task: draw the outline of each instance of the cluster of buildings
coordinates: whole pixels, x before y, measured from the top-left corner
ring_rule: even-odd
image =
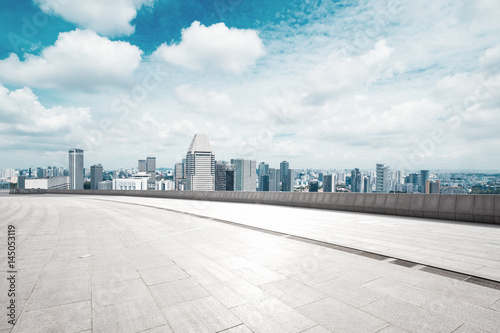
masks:
[[[408,193],[434,193],[457,194],[476,193],[494,193],[500,190],[500,175],[491,174],[435,172],[431,174],[429,170],[421,170],[415,173],[407,173],[401,170],[391,170],[387,164],[382,163],[376,164],[376,169],[364,171],[357,168],[350,170],[310,170],[291,169],[287,161],[280,162],[279,168],[272,168],[268,163],[245,159],[216,160],[212,147],[206,135],[197,133],[193,138],[185,157],[171,169],[162,172],[157,169],[156,157],[151,156],[138,160],[137,168],[131,170],[105,171],[101,164],[92,165],[89,169],[84,169],[84,153],[82,149],[74,148],[69,150],[68,169],[52,166],[45,168],[38,167],[21,170],[7,169],[0,169],[0,190],[10,188],[10,183],[16,183],[19,189],[82,189],[105,190],[168,190],[221,191],[278,191],[289,192],[298,191],[321,192]]]

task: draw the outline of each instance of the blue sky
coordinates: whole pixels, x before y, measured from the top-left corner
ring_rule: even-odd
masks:
[[[131,0],[108,1],[46,0],[22,1],[4,0],[0,6],[0,158],[0,168],[58,165],[67,166],[67,149],[75,147],[85,148],[85,165],[102,163],[105,168],[131,167],[147,155],[156,155],[159,167],[170,167],[184,156],[194,133],[205,132],[210,139],[217,159],[250,158],[277,166],[285,159],[295,168],[374,168],[375,163],[386,162],[394,169],[499,169],[500,24],[494,15],[500,10],[498,1],[387,1],[273,1],[221,0],[211,1]]]

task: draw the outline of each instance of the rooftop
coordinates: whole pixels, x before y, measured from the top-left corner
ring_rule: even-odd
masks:
[[[209,141],[207,136],[204,134],[198,133],[194,136],[188,151],[188,153],[201,152],[212,152],[212,148]]]
[[[500,325],[500,286],[500,238],[500,226],[414,218],[247,204],[133,197],[68,195],[0,195],[0,222],[5,233],[8,225],[16,226],[16,300],[18,321],[13,330],[5,318],[0,323],[0,332],[62,331],[67,332],[102,331],[131,332],[471,332],[497,332]],[[1,292],[1,304],[8,304],[7,292]],[[0,251],[7,253],[5,241]],[[8,263],[3,255],[3,268]]]

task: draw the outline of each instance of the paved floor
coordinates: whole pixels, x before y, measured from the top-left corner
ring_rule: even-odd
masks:
[[[300,235],[308,229],[314,238],[330,236],[333,242],[347,242],[354,247],[367,247],[372,243],[396,253],[422,253],[431,258],[437,253],[460,254],[460,262],[468,262],[463,258],[476,258],[482,267],[498,269],[499,229],[494,227],[369,215],[253,205],[192,202],[139,198],[53,195],[0,195],[0,252],[7,254],[6,238],[8,224],[16,226],[16,306],[17,324],[12,328],[3,314],[0,324],[0,332],[315,332],[500,332],[500,290],[420,270],[419,266],[407,267],[281,236],[148,206],[155,206],[179,210],[246,223],[257,223],[261,226]],[[4,277],[1,277],[0,304],[8,305],[7,256],[0,257]],[[396,239],[391,247],[390,237]]]

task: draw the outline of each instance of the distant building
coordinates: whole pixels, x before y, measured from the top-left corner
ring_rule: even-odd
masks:
[[[68,189],[70,181],[69,177],[63,177],[42,178],[26,179],[24,188],[27,189]]]
[[[289,163],[286,161],[284,161],[280,163],[280,171],[281,187],[281,191],[286,192],[293,192],[294,190],[294,172],[289,167]]]
[[[147,171],[146,166],[146,160],[138,160],[138,172],[145,172]]]
[[[26,176],[24,175],[20,175],[22,176],[18,176],[17,188],[20,189],[25,189],[25,184]]]
[[[113,181],[102,181],[98,183],[98,190],[112,190],[113,188]]]
[[[421,170],[420,173],[420,180],[419,189],[421,193],[427,193],[426,188],[426,183],[429,179],[429,170]]]
[[[280,171],[279,169],[271,168],[269,170],[269,191],[280,191]]]
[[[202,191],[215,191],[215,158],[209,141],[206,135],[198,133],[194,136],[186,156],[187,172],[186,176],[187,180],[187,190]]]
[[[324,174],[323,177],[323,192],[335,192],[335,184],[334,179],[335,175],[331,174]]]
[[[361,192],[365,192],[365,185],[364,178],[365,178],[364,174],[360,172],[358,168],[355,168],[355,169],[351,171],[351,192],[357,192],[357,193]]]
[[[148,190],[148,182],[150,175],[146,173],[142,172],[143,173],[138,173],[129,178],[117,178],[113,180],[112,190]]]
[[[379,163],[380,164],[376,164],[376,192],[379,193],[389,193],[390,187],[390,171],[389,166],[385,164]]]
[[[90,189],[95,190],[97,190],[99,182],[103,181],[103,168],[101,164],[97,164],[99,165],[95,165],[91,166],[90,170],[91,176],[91,185]]]
[[[176,163],[174,167],[174,175],[175,189],[177,190],[181,190],[181,186],[180,185],[183,181],[185,179],[183,163]]]
[[[84,151],[81,149],[74,148],[69,150],[69,189],[84,189]]]
[[[235,159],[231,159],[231,162],[234,166],[234,176],[235,191],[256,191],[256,160]]]
[[[309,192],[318,192],[319,188],[319,184],[318,180],[311,180],[309,183]]]
[[[167,180],[163,179],[156,182],[156,190],[166,191],[175,189],[175,182],[171,180]]]
[[[269,165],[262,161],[259,165],[258,169],[259,181],[259,185],[258,190],[261,191],[269,191],[269,179],[270,181],[269,172]],[[264,175],[266,178],[266,184],[264,188],[264,183],[263,179]]]
[[[229,164],[224,161],[216,161],[215,178],[215,191],[234,191],[234,181],[235,169],[233,164]]]
[[[148,156],[146,160],[146,172],[149,176],[148,183],[148,190],[154,190],[156,186],[155,184],[156,182],[156,157],[154,157]]]
[[[0,189],[3,190],[10,189],[10,182],[0,182]]]
[[[440,182],[441,181],[437,180],[434,182],[427,180],[425,186],[425,192],[426,194],[433,193],[439,194],[440,192]]]

